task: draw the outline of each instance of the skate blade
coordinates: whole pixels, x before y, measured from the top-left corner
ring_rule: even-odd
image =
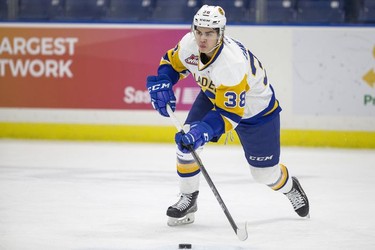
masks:
[[[167,225],[173,227],[173,226],[177,226],[189,224],[193,223],[195,218],[194,213],[189,213],[183,217],[179,218],[168,217],[168,220]]]

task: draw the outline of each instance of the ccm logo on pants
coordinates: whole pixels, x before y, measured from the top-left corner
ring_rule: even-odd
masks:
[[[269,155],[271,156],[249,156],[249,159],[253,161],[263,161],[272,160],[273,156],[274,155]]]

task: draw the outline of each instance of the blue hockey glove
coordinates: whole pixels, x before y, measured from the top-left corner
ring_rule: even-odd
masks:
[[[175,137],[175,141],[178,146],[179,150],[180,150],[184,153],[188,153],[190,152],[189,148],[191,147],[195,150],[209,141],[213,138],[214,131],[213,130],[207,123],[203,122],[195,122],[191,124],[190,130],[186,135],[183,131],[176,133]]]
[[[147,76],[147,88],[149,92],[151,97],[151,101],[153,108],[159,112],[163,116],[169,117],[166,109],[167,103],[173,111],[175,111],[176,105],[176,99],[172,88],[173,86],[172,82],[168,75],[163,74],[156,76]]]

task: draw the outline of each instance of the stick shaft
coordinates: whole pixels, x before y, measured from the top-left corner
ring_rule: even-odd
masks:
[[[203,164],[200,158],[194,149],[193,146],[189,146],[189,149],[194,159],[198,165],[202,173],[208,184],[215,196],[223,211],[236,234],[238,234],[237,233],[239,229],[232,217],[224,202],[219,193],[208,173]],[[167,104],[167,111],[171,119],[178,131],[183,131],[186,133],[188,131],[184,131],[182,126],[181,124],[178,120],[171,108]]]

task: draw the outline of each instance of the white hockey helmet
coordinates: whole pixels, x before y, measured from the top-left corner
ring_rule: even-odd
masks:
[[[224,12],[223,8],[219,6],[215,6],[203,5],[197,12],[194,17],[193,24],[194,31],[196,27],[203,27],[208,28],[219,29],[219,40],[221,40],[223,36],[225,28],[226,22],[225,12]]]

